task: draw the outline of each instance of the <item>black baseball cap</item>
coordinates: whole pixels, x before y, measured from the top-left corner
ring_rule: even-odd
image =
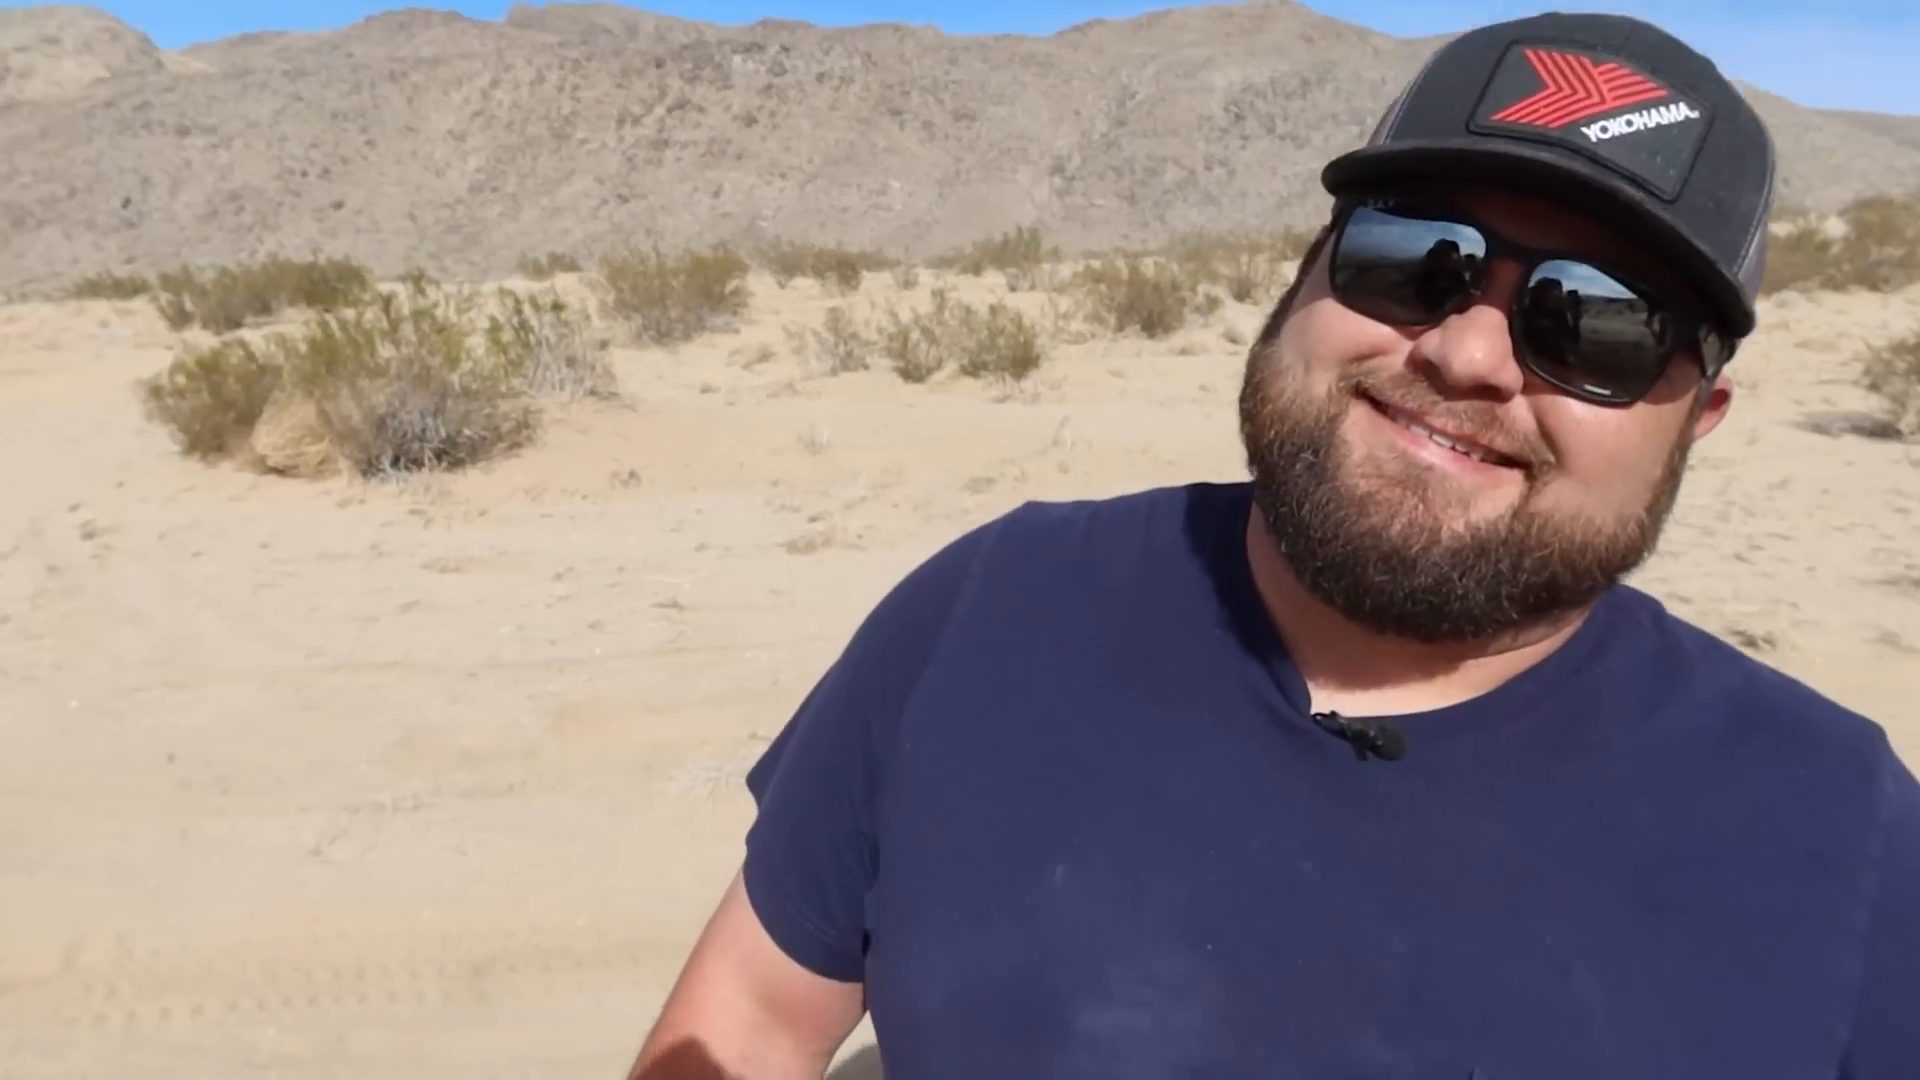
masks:
[[[1523,188],[1572,203],[1641,239],[1694,283],[1731,339],[1752,333],[1775,187],[1775,152],[1770,133],[1756,112],[1713,62],[1668,32],[1638,19],[1616,15],[1548,13],[1476,28],[1441,45],[1386,112],[1365,146],[1332,160],[1322,172],[1323,186],[1334,196],[1421,179],[1476,181]]]

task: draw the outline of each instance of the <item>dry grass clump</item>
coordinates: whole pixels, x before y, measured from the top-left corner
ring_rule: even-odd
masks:
[[[1863,359],[1860,372],[1861,386],[1881,398],[1890,408],[1892,423],[1902,436],[1909,438],[1920,436],[1920,333],[1914,333],[1870,350]]]
[[[294,332],[275,334],[258,342],[235,338],[185,352],[138,388],[147,417],[166,428],[182,452],[201,459],[247,458],[269,471],[316,476],[339,468],[363,477],[465,467],[522,445],[538,431],[537,398],[614,392],[603,343],[589,336],[584,320],[555,295],[527,296],[502,288],[486,299],[441,288],[422,275],[414,275],[398,290],[378,290],[360,304],[323,314]]]
[[[1136,331],[1151,339],[1162,338],[1184,328],[1190,315],[1209,316],[1221,306],[1220,296],[1205,289],[1206,278],[1187,266],[1165,258],[1132,253],[1107,257],[1077,269],[1068,285],[1081,298],[1092,321],[1107,333],[1120,334]]]
[[[211,268],[181,267],[155,276],[153,301],[168,326],[177,331],[196,325],[219,335],[238,330],[255,320],[269,318],[289,309],[303,308],[318,312],[335,312],[367,300],[376,284],[370,269],[352,259],[315,257],[298,260],[275,256],[261,261]]]
[[[843,295],[857,292],[863,283],[865,273],[893,270],[900,266],[900,261],[884,254],[802,242],[780,240],[766,244],[756,252],[755,260],[770,273],[779,287],[784,288],[794,280],[804,278],[815,280],[830,290]]]
[[[1038,325],[1004,301],[995,300],[980,308],[955,299],[947,288],[935,287],[930,307],[903,316],[891,308],[876,338],[879,352],[889,360],[897,376],[910,383],[925,383],[944,370],[953,370],[963,377],[1020,383],[1045,363],[1047,356]]]
[[[788,328],[789,347],[798,356],[809,359],[828,374],[844,374],[868,369],[872,355],[878,348],[875,338],[848,309],[838,304],[827,309],[821,326]]]
[[[560,274],[582,273],[584,268],[579,259],[570,253],[559,251],[551,251],[544,254],[524,256],[518,261],[516,268],[520,276],[535,281],[548,281]]]
[[[1216,286],[1237,303],[1264,304],[1276,300],[1287,282],[1287,264],[1303,257],[1313,234],[1288,228],[1272,234],[1194,233],[1179,237],[1158,253],[1182,268],[1193,280]]]
[[[613,314],[623,320],[639,342],[655,345],[675,345],[728,325],[747,311],[752,295],[745,280],[751,267],[745,258],[726,246],[718,246],[705,250],[688,250],[672,256],[654,249],[632,249],[602,258],[600,270],[610,295],[608,306]]]
[[[116,301],[137,299],[152,294],[153,282],[145,276],[120,274],[109,271],[102,271],[73,281],[62,292],[63,297],[72,299],[112,300]]]
[[[1042,282],[1047,265],[1062,258],[1061,250],[1045,241],[1044,235],[1038,227],[1022,226],[996,236],[980,239],[962,249],[935,260],[933,265],[969,276],[982,276],[990,271],[999,271],[1012,291],[1023,291],[1037,287]]]
[[[1761,292],[1832,290],[1892,291],[1920,282],[1920,193],[1906,196],[1876,195],[1857,199],[1839,214],[1838,230],[1829,230],[1820,220],[1800,219],[1769,240],[1768,261]]]

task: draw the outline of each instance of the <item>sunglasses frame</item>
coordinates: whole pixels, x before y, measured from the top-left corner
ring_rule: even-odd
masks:
[[[1518,310],[1525,301],[1525,288],[1518,289],[1506,306],[1513,354],[1525,370],[1570,396],[1601,407],[1628,408],[1641,402],[1658,384],[1681,352],[1692,352],[1701,365],[1706,381],[1710,383],[1731,359],[1740,342],[1717,328],[1714,320],[1689,305],[1670,303],[1640,280],[1583,253],[1531,246],[1516,242],[1445,199],[1421,195],[1374,193],[1341,198],[1336,204],[1327,253],[1329,287],[1338,303],[1370,318],[1378,318],[1350,302],[1338,285],[1333,272],[1355,212],[1366,209],[1404,218],[1395,208],[1419,215],[1411,220],[1429,220],[1475,231],[1485,245],[1483,266],[1500,257],[1517,264],[1528,281],[1545,261],[1576,262],[1600,272],[1675,321],[1666,341],[1659,346],[1659,372],[1646,386],[1627,396],[1598,394],[1547,373],[1522,338]],[[1434,326],[1461,312],[1485,294],[1484,272],[1468,293],[1439,313],[1431,323],[1395,325]]]

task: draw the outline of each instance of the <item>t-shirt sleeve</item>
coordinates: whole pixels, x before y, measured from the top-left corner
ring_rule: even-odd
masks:
[[[757,815],[747,834],[743,877],[748,900],[771,937],[796,963],[821,976],[844,982],[863,981],[866,945],[866,898],[878,868],[878,814],[887,763],[899,723],[953,616],[992,524],[965,534],[911,571],[876,605],[747,775],[746,784],[757,805]]]
[[[1920,1077],[1920,783],[1909,769],[1896,761],[1889,768],[1887,815],[1878,886],[1866,943],[1863,978],[1853,1034],[1840,1080],[1915,1080]]]

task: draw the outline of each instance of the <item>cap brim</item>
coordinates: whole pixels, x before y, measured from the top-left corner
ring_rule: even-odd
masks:
[[[1741,282],[1713,259],[1704,247],[1664,213],[1658,201],[1620,176],[1564,152],[1516,141],[1495,142],[1478,136],[1458,139],[1392,143],[1358,149],[1335,158],[1322,169],[1322,186],[1335,197],[1361,190],[1396,186],[1412,180],[1466,181],[1525,188],[1550,199],[1559,199],[1646,239],[1651,246],[1691,281],[1722,321],[1723,330],[1736,339],[1750,335],[1758,320]]]

